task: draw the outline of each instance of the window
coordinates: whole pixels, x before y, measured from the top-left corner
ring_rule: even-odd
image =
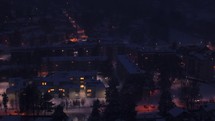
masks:
[[[84,88],[84,85],[80,85],[80,88]]]
[[[84,77],[80,77],[80,80],[84,80],[85,78]]]
[[[64,92],[65,92],[65,89],[61,89],[63,88],[59,89],[59,91]]]
[[[48,84],[46,82],[42,82],[42,86],[46,86]]]
[[[54,91],[54,89],[49,89],[48,92],[49,93]]]
[[[87,89],[87,93],[91,93],[93,91],[91,89]]]

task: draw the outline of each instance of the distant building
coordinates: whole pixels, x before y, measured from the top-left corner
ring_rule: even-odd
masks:
[[[190,54],[185,56],[184,59],[185,68],[185,72],[188,77],[190,76],[195,78],[204,82],[213,82],[214,80],[214,67],[213,62],[209,56],[205,56],[204,54],[200,53],[190,53]]]
[[[125,55],[120,55],[118,56],[117,57],[117,61],[116,66],[117,74],[121,84],[121,86],[123,82],[130,78],[132,78],[132,76],[137,77],[142,77],[143,80],[144,78],[145,71],[140,69],[139,67],[129,60],[129,58]]]

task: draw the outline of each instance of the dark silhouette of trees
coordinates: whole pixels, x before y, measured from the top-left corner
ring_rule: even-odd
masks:
[[[7,105],[8,101],[8,97],[6,93],[4,93],[2,94],[3,100],[3,104],[5,112],[6,114],[7,112],[7,107],[8,109]]]
[[[119,95],[117,87],[118,83],[119,83],[116,77],[112,74],[112,76],[110,80],[108,82],[109,87],[106,88],[106,102],[109,103],[113,100],[116,100],[117,99]]]
[[[119,93],[117,88],[118,82],[115,76],[112,76],[111,81],[110,79],[108,83],[109,85],[108,89],[107,87],[106,90],[106,100],[107,104],[105,110],[103,114],[103,120],[106,121],[114,121],[119,118],[120,105],[119,98]]]
[[[45,116],[47,111],[50,112],[51,112],[53,104],[53,103],[49,101],[53,98],[51,94],[47,93],[43,94],[45,95],[42,95],[41,101],[41,105],[39,106],[41,106],[41,110],[45,111],[44,112],[44,114]]]
[[[52,121],[67,121],[68,117],[63,111],[63,106],[59,105],[55,108],[54,114],[53,112],[52,117]]]
[[[180,98],[181,102],[185,105],[188,110],[192,110],[195,109],[195,105],[196,101],[201,99],[201,96],[199,92],[199,86],[197,82],[189,80],[185,80],[187,81],[182,82],[181,93]]]
[[[167,90],[169,90],[171,87],[172,83],[169,76],[166,72],[162,71],[164,72],[161,72],[160,78],[158,83],[159,83],[160,88],[162,91]]]
[[[134,98],[133,99],[133,94],[132,94],[128,92],[126,93],[121,94],[120,99],[120,113],[119,118],[120,120],[129,121],[136,121],[136,113],[137,113],[135,109],[136,106],[136,102]]]
[[[170,92],[171,84],[172,86],[172,81],[170,77],[170,73],[169,71],[171,70],[161,70],[161,73],[159,83],[161,94],[159,102],[159,106],[158,107],[160,114],[165,116],[169,110],[173,108],[175,105],[172,100],[172,96]],[[162,69],[164,69],[163,67]]]
[[[170,94],[169,90],[166,90],[162,91],[159,102],[159,106],[158,107],[160,114],[165,116],[169,110],[171,110],[175,105],[172,100],[171,93]]]
[[[101,117],[99,107],[100,109],[100,102],[101,101],[97,100],[95,102],[94,100],[93,107],[90,117],[89,115],[89,117],[88,121],[101,121]]]
[[[39,110],[41,95],[40,91],[37,89],[36,85],[32,83],[33,84],[30,84],[20,92],[19,97],[19,102],[20,112],[31,113],[34,115],[36,112],[37,111]]]
[[[136,112],[135,108],[136,106],[136,102],[140,100],[142,98],[143,94],[144,88],[143,89],[145,82],[145,76],[141,74],[134,74],[136,75],[132,75],[129,77],[127,79],[124,83],[122,89],[121,88],[119,98],[120,104],[120,111],[119,118],[120,120],[129,121],[135,121],[136,119]]]

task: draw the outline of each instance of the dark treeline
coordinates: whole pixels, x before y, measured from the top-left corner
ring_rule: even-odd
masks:
[[[86,28],[87,32],[91,32],[89,35],[93,34],[92,29],[99,24],[103,22],[108,22],[112,25],[108,28],[110,28],[113,26],[117,27],[113,33],[121,33],[126,35],[132,32],[129,26],[137,20],[144,20],[150,27],[153,32],[151,36],[159,36],[156,38],[166,40],[168,35],[165,35],[168,33],[168,29],[172,27],[179,29],[183,31],[188,31],[193,33],[197,33],[205,37],[212,38],[213,36],[210,32],[214,33],[213,32],[214,23],[210,22],[205,18],[200,21],[195,19],[195,17],[191,18],[187,18],[187,9],[193,17],[197,13],[195,12],[202,11],[207,11],[213,13],[215,12],[214,6],[215,2],[211,0],[204,1],[200,0],[195,1],[193,0],[134,0],[136,1],[130,0],[73,0],[79,5],[75,8],[78,14],[77,18],[84,28]],[[209,28],[209,33],[204,33],[205,29],[203,30],[194,26],[200,24],[204,24],[204,28]],[[159,32],[163,35],[158,35]],[[146,28],[148,32],[150,30]],[[144,35],[141,32],[140,35]]]

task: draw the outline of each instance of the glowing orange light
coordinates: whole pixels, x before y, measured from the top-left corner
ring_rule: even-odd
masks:
[[[70,41],[73,42],[78,42],[78,39],[76,38],[71,38]]]

